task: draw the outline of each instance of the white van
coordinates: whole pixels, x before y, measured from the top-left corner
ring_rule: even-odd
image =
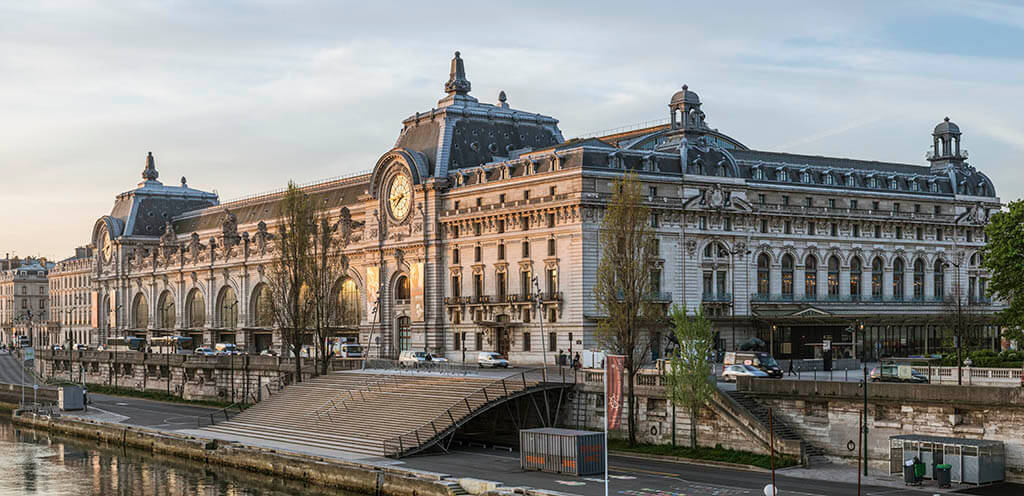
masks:
[[[234,343],[218,343],[214,345],[214,350],[220,355],[236,355],[240,354],[239,350]]]
[[[356,343],[341,343],[337,352],[337,356],[341,358],[362,358],[362,349],[360,345]]]
[[[424,362],[428,361],[429,355],[423,351],[402,351],[398,359],[400,367],[415,367]]]

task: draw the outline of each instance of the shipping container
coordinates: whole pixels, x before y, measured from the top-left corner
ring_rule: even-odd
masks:
[[[605,444],[604,433],[556,428],[521,429],[520,436],[521,465],[524,470],[536,470],[545,472],[578,475],[604,474],[604,450]]]

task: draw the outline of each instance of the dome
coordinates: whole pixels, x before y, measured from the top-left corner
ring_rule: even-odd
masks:
[[[944,118],[944,121],[939,123],[934,129],[933,134],[937,135],[948,134],[954,134],[956,135],[961,134],[959,128],[955,123],[951,122],[948,116]]]
[[[675,93],[672,97],[669,105],[673,105],[681,103],[692,104],[700,104],[699,96],[694,92],[688,90],[688,86],[684,84],[681,90]]]

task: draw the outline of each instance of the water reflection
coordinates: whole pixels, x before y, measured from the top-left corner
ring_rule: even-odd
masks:
[[[269,496],[304,494],[343,496],[357,496],[352,493],[321,488],[287,480],[224,467],[215,467],[133,449],[124,450],[97,443],[13,426],[5,413],[0,415],[0,495],[17,494],[40,494],[60,496],[103,495],[129,495],[176,496],[180,495]]]

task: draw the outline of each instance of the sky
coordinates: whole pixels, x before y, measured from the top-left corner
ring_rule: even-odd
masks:
[[[191,187],[219,193],[222,201],[284,187],[289,179],[302,183],[368,170],[396,141],[404,117],[431,109],[442,96],[453,51],[460,50],[477,99],[493,103],[504,89],[511,107],[554,116],[566,138],[668,117],[668,99],[684,83],[700,95],[709,124],[752,148],[925,165],[932,128],[947,115],[960,126],[971,164],[991,177],[1004,203],[1024,195],[1024,175],[1018,172],[1024,139],[1024,6],[986,1],[790,2],[566,2],[406,2],[64,1],[0,2],[0,253],[63,259],[88,242],[95,219],[110,212],[115,196],[139,183],[147,151],[153,151],[161,182],[177,185],[183,175]]]

